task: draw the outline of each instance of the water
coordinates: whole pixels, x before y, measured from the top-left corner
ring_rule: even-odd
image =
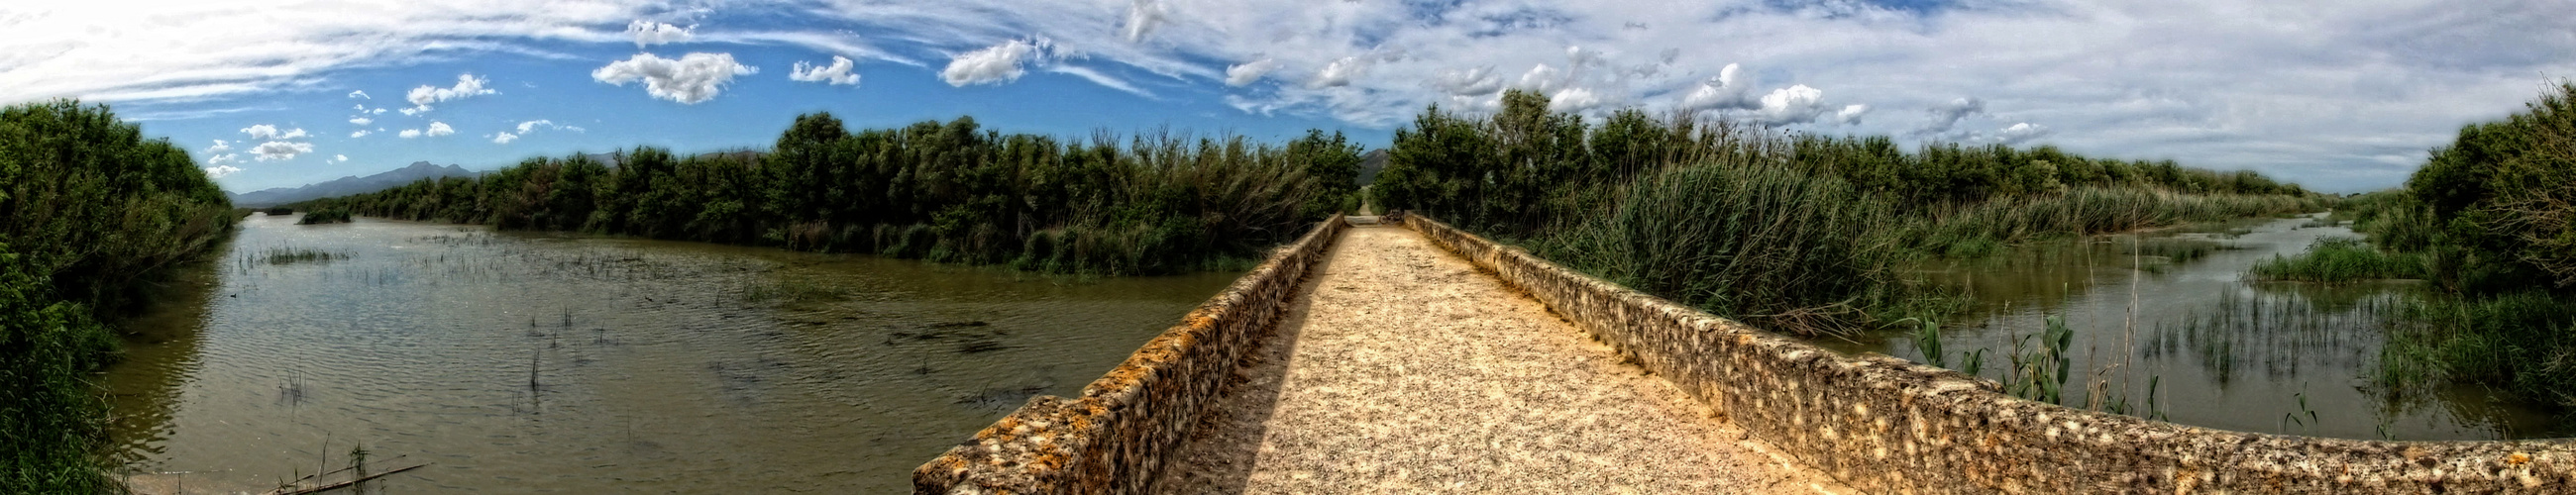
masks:
[[[2576,437],[2576,427],[2482,387],[2464,386],[2427,390],[2388,390],[2372,381],[2385,334],[2379,308],[2427,293],[2422,283],[2378,282],[2339,286],[2242,280],[2245,268],[2278,255],[2296,255],[2321,236],[2357,236],[2347,228],[2312,222],[2312,218],[2256,219],[2187,230],[2053,242],[2017,248],[1994,258],[1924,267],[1933,282],[1971,295],[1970,312],[1944,328],[1943,349],[1953,369],[1965,368],[1963,354],[1984,349],[1983,377],[2005,382],[2015,342],[2025,338],[2024,353],[2036,349],[2048,315],[2060,316],[2073,331],[2064,404],[2077,407],[2091,405],[2090,382],[2103,382],[2105,403],[2125,397],[2132,415],[2153,415],[2179,423],[2230,430],[2365,439],[2440,440]],[[1872,351],[1925,362],[1911,336],[1892,332],[1825,344],[1847,352]],[[2154,411],[2146,410],[2149,388],[2155,392]]]
[[[495,233],[484,228],[361,219],[355,224],[296,226],[292,216],[252,216],[218,262],[188,270],[131,323],[127,358],[102,378],[112,395],[114,458],[138,473],[171,473],[192,492],[262,491],[298,475],[342,467],[353,444],[362,442],[374,469],[432,463],[386,481],[389,492],[774,492],[883,493],[908,491],[909,471],[1038,394],[1071,395],[1234,278],[1235,274],[1077,280],[894,260],[688,243]],[[277,263],[297,250],[332,258]]]

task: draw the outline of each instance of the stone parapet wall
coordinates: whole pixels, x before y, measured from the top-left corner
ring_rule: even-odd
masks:
[[[1281,315],[1294,303],[1302,281],[1349,224],[1338,217],[1321,222],[1301,239],[1274,252],[1267,261],[1185,316],[1182,322],[1149,341],[1123,363],[1090,385],[1076,398],[1040,396],[914,472],[915,494],[1054,494],[1141,493],[1220,394],[1240,360],[1269,335]]]
[[[1856,488],[1878,493],[2576,493],[2576,441],[2365,441],[2221,431],[2063,407],[2009,396],[1991,381],[1878,354],[1847,356],[1600,280],[1417,215],[1405,215],[1403,224],[1523,291],[1764,440]]]

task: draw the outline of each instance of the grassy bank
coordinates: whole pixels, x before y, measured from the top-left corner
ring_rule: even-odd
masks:
[[[135,291],[174,264],[198,257],[226,238],[236,217],[226,199],[183,150],[161,139],[145,140],[136,126],[121,122],[107,108],[65,101],[0,107],[0,493],[97,493],[109,486],[92,454],[100,440],[103,406],[89,376],[112,359],[117,343],[105,317],[135,304]]]
[[[1317,131],[1283,145],[1258,144],[1239,138],[1196,138],[1170,133],[1121,139],[1102,134],[1083,142],[983,130],[971,119],[849,132],[829,114],[801,115],[768,152],[715,153],[681,157],[657,148],[639,148],[615,154],[532,159],[476,178],[436,178],[376,193],[302,203],[297,208],[341,208],[370,216],[487,224],[506,229],[568,230],[833,252],[865,252],[958,263],[1001,264],[1032,270],[1110,274],[1173,273],[1258,255],[1259,250],[1291,238],[1325,215],[1354,207],[1359,148],[1338,135]]]
[[[2320,197],[2250,172],[2217,172],[2158,162],[2092,159],[2045,147],[1929,145],[1908,153],[1886,137],[1836,137],[1783,133],[1720,122],[1653,119],[1635,110],[1616,113],[1596,126],[1575,115],[1549,112],[1544,96],[1507,91],[1499,113],[1469,117],[1432,108],[1396,134],[1388,165],[1371,187],[1376,205],[1425,213],[1467,229],[1526,246],[1542,256],[1632,287],[1778,330],[1824,333],[1871,327],[1911,316],[1936,316],[1956,304],[1917,288],[1894,268],[1905,261],[1934,256],[1978,256],[2036,238],[2124,231],[2182,223],[2324,209]]]
[[[2372,247],[2322,246],[2290,262],[2323,265],[2324,260],[2373,256],[2397,259],[2436,284],[2438,294],[2395,311],[2379,379],[2396,391],[2429,384],[2474,384],[2505,388],[2526,400],[2576,412],[2576,360],[2576,287],[2576,82],[2561,82],[2517,113],[2501,120],[2465,126],[2451,145],[2436,149],[2403,188],[2348,197],[2337,206],[2336,219],[2348,221],[2377,248],[2371,255],[2360,254]]]

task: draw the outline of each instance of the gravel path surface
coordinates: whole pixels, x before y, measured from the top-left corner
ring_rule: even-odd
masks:
[[[1402,227],[1358,227],[1344,234],[1274,336],[1237,375],[1224,402],[1204,422],[1156,486],[1169,493],[1801,493],[1855,493],[1751,438],[1657,377],[1648,376],[1536,302]]]

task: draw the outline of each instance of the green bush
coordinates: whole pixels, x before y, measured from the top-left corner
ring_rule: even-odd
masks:
[[[226,238],[239,215],[184,151],[162,139],[144,140],[137,126],[121,122],[106,107],[60,101],[0,107],[0,464],[0,493],[96,493],[109,486],[90,454],[99,440],[103,408],[87,376],[113,359],[115,340],[99,315],[120,313],[136,302],[136,291],[170,266],[200,257]]]
[[[2508,291],[2543,284],[2565,289],[2576,282],[2576,82],[2563,82],[2518,113],[2502,120],[2463,127],[2453,145],[2435,150],[2425,166],[2410,177],[2405,190],[2430,217],[2409,225],[2439,228],[2438,243],[2457,250],[2458,255],[2447,261],[2445,279],[2451,285],[2474,291]],[[2421,233],[2391,231],[2392,235],[2409,236]]]

